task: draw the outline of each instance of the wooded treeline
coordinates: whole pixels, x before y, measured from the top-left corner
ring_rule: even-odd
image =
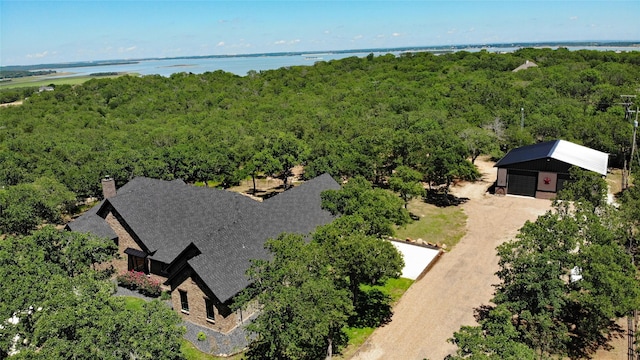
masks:
[[[363,176],[372,182],[381,182],[399,165],[420,171],[428,182],[444,185],[456,177],[472,177],[475,173],[467,160],[485,152],[497,156],[514,147],[561,137],[612,154],[610,165],[621,166],[630,146],[632,125],[625,121],[620,95],[637,93],[640,82],[640,52],[578,51],[527,48],[508,54],[458,52],[439,56],[428,53],[358,57],[258,72],[242,77],[221,71],[199,74],[178,73],[171,76],[126,76],[115,79],[96,79],[77,86],[57,86],[55,91],[32,95],[22,106],[0,108],[0,185],[7,186],[33,182],[42,177],[54,178],[79,197],[99,195],[99,178],[109,174],[121,185],[138,175],[164,179],[182,178],[188,182],[213,180],[226,187],[254,174],[286,175],[292,165],[304,163],[306,178],[328,171],[335,177]],[[539,66],[512,73],[511,71],[528,60]],[[524,128],[520,127],[523,108]]]
[[[0,70],[0,78],[5,79],[17,78],[33,76],[48,75],[56,73],[56,70],[30,70],[32,71],[26,70],[6,70],[2,69],[4,70]]]

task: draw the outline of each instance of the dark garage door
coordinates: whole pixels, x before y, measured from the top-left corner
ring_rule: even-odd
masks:
[[[537,172],[533,172],[516,170],[511,170],[511,168],[508,172],[508,194],[520,195],[527,196],[535,196],[537,181]]]

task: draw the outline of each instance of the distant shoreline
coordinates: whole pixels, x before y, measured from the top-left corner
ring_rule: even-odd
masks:
[[[452,45],[424,46],[413,46],[390,48],[373,48],[340,50],[326,51],[328,50],[287,52],[241,54],[211,55],[170,57],[156,57],[136,59],[127,59],[92,61],[82,61],[66,63],[41,64],[33,65],[12,65],[0,67],[0,71],[21,70],[32,70],[97,66],[116,65],[125,65],[136,64],[145,61],[162,60],[198,59],[267,57],[290,56],[313,56],[331,54],[398,52],[422,52],[426,51],[437,52],[449,52],[484,49],[489,51],[493,48],[517,48],[564,47],[615,47],[628,48],[632,51],[640,50],[640,40],[628,41],[613,41],[596,41],[532,42],[499,43]]]
[[[176,64],[178,65],[174,65],[162,66],[166,68],[177,67],[193,67],[196,65],[186,64]]]

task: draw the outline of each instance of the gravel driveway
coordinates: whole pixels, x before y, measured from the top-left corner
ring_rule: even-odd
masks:
[[[495,248],[504,241],[512,239],[527,220],[533,220],[550,209],[551,201],[521,197],[487,195],[486,190],[495,179],[495,170],[491,163],[481,161],[477,163],[484,181],[459,185],[451,191],[458,196],[470,198],[462,207],[468,217],[466,234],[451,252],[444,254],[437,264],[421,279],[413,284],[395,307],[392,322],[376,330],[352,358],[359,360],[390,359],[441,359],[455,351],[455,347],[446,341],[463,325],[475,325],[474,309],[489,302],[493,295],[493,284],[498,282],[494,274],[498,269],[498,261]]]

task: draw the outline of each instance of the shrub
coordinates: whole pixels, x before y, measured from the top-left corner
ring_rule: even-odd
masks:
[[[140,291],[145,294],[152,297],[156,297],[160,296],[161,292],[161,289],[160,284],[158,281],[151,279],[145,278],[146,280],[139,288]]]
[[[206,340],[206,334],[204,332],[200,331],[197,335],[197,337],[198,341],[202,341]]]
[[[159,282],[149,278],[142,272],[134,271],[132,270],[117,276],[117,280],[118,284],[124,287],[131,289],[137,289],[141,293],[149,296],[156,297],[160,296],[161,292],[161,288]]]

